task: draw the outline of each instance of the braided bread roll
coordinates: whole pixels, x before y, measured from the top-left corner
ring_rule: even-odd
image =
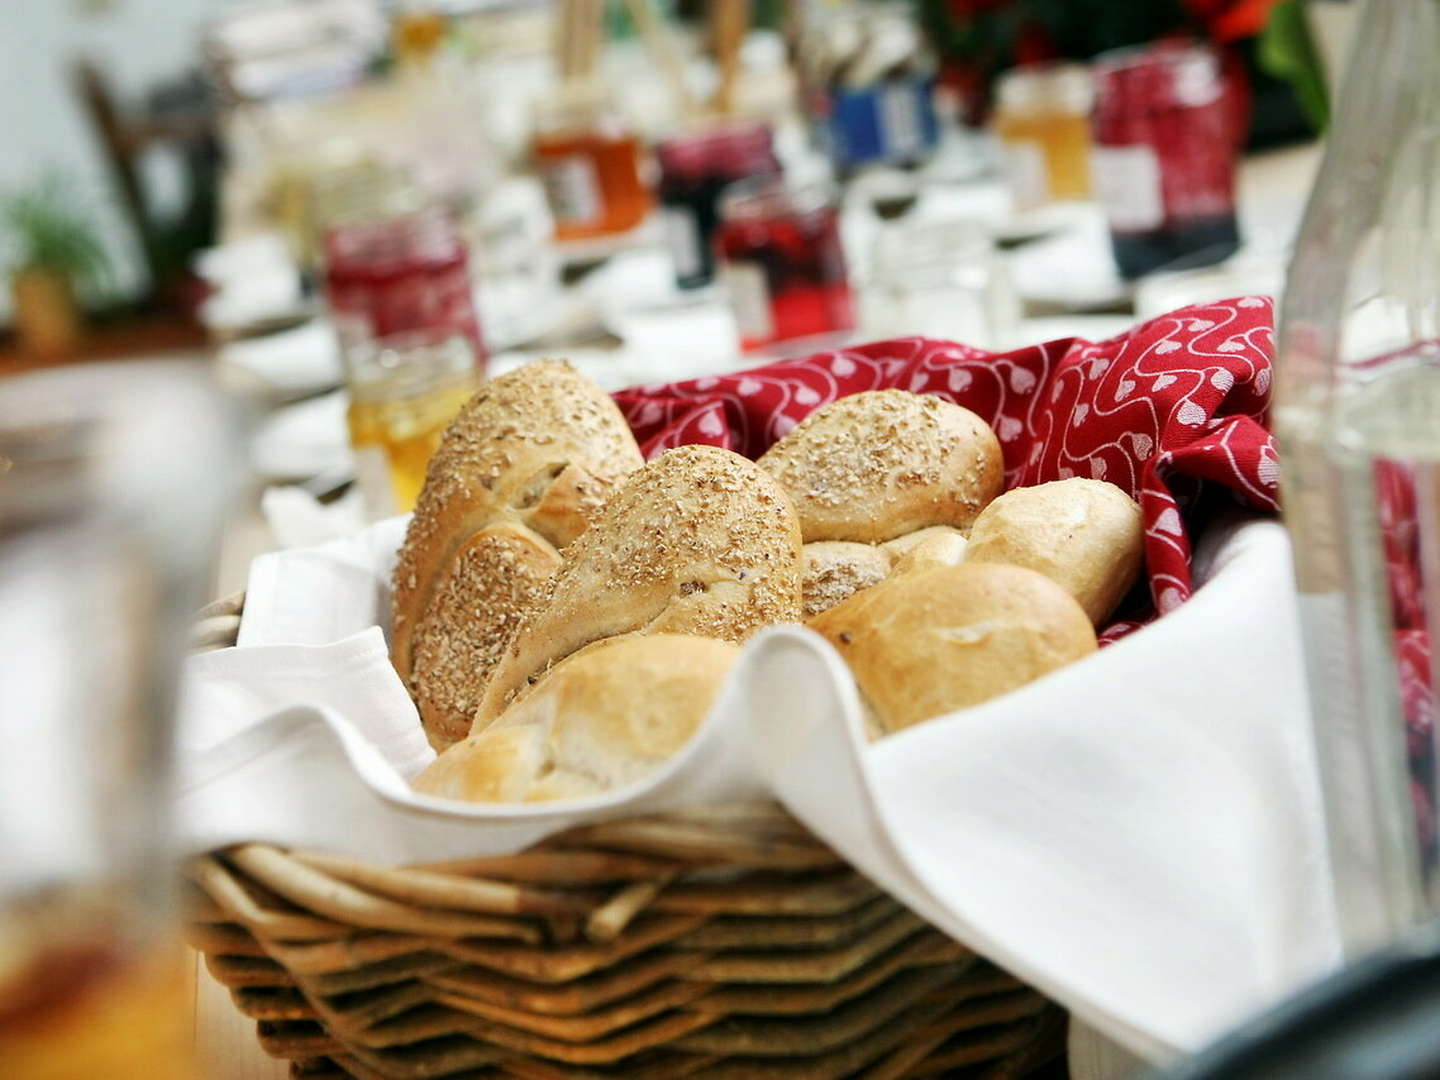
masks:
[[[800,618],[802,563],[799,525],[791,502],[776,482],[746,459],[723,449],[696,445],[672,449],[634,473],[616,491],[595,523],[567,549],[549,601],[526,618],[495,668],[475,717],[473,731],[483,731],[522,691],[555,664],[593,642],[622,635],[660,633],[696,635],[738,642],[765,625]]]
[[[575,539],[599,513],[616,482],[643,463],[640,452],[620,412],[609,397],[561,360],[532,363],[490,382],[468,402],[446,432],[432,460],[393,575],[391,661],[414,695],[429,741],[440,750],[466,735],[483,686],[524,612],[542,601],[561,562],[560,550]]]
[[[804,540],[879,543],[937,524],[967,529],[984,507],[1003,490],[1003,463],[999,441],[986,423],[973,412],[938,398],[899,390],[864,391],[838,400],[813,413],[772,446],[757,462],[789,493],[799,515]]]

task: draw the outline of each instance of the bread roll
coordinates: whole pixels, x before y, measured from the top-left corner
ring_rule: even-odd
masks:
[[[473,801],[536,801],[598,793],[639,779],[682,748],[702,723],[740,650],[733,644],[713,639],[667,634],[612,639],[583,650],[558,664],[490,727],[449,748],[414,781],[417,791]]]
[[[1096,627],[1107,619],[1138,578],[1143,560],[1143,521],[1139,505],[1117,486],[1104,481],[1079,477],[1011,490],[998,498],[981,514],[973,526],[965,561],[973,563],[1005,563],[1029,568],[1045,575],[1074,595]]]
[[[965,555],[968,541],[958,529],[948,526],[932,526],[887,542],[880,547],[892,557],[892,575],[943,566],[959,565]]]
[[[803,617],[809,618],[827,609],[856,592],[879,582],[889,574],[891,567],[890,555],[885,551],[872,545],[838,541],[820,541],[804,544]]]
[[[467,736],[486,681],[525,612],[539,605],[548,594],[552,578],[562,559],[553,546],[523,525],[505,522],[479,531],[452,558],[442,573],[412,643],[412,693],[431,743],[438,751]]]
[[[798,619],[801,610],[802,564],[798,524],[790,500],[772,479],[743,457],[714,447],[688,446],[669,451],[631,475],[612,497],[597,521],[567,549],[549,601],[526,618],[496,667],[475,717],[475,731],[482,730],[507,707],[518,691],[550,667],[592,641],[634,633],[681,633],[739,641],[767,624]]]
[[[757,463],[776,478],[795,502],[805,542],[835,540],[877,543],[936,524],[966,528],[1003,487],[1003,463],[998,439],[984,421],[970,411],[940,399],[899,390],[884,390],[853,394],[816,411],[770,448]]]
[[[614,484],[642,463],[641,454],[612,399],[561,361],[538,361],[494,380],[475,395],[448,428],[432,461],[393,574],[391,661],[414,694],[429,738],[438,750],[468,732],[469,720],[487,677],[521,615],[547,592],[547,580],[560,565],[559,549],[571,542],[599,511]]]
[[[858,593],[808,623],[830,641],[850,666],[859,688],[881,729],[888,734],[944,713],[974,705],[1007,692],[1096,650],[1096,639],[1091,623],[1076,601],[1055,583],[1033,570],[997,564],[972,564],[935,568],[896,577]]]

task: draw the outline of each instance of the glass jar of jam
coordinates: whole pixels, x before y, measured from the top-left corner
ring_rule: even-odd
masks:
[[[657,145],[656,152],[661,171],[659,190],[668,244],[674,261],[677,286],[683,289],[699,288],[712,282],[715,272],[712,244],[719,221],[719,200],[725,189],[735,182],[759,176],[778,176],[782,169],[774,152],[771,128],[760,122],[737,122],[676,136]]]
[[[1239,142],[1230,95],[1218,53],[1206,45],[1166,42],[1102,55],[1094,63],[1095,92],[1093,174],[1097,193],[1109,220],[1114,254],[1122,276],[1130,280],[1159,269],[1181,269],[1217,263],[1239,247],[1234,200],[1235,157]]]
[[[641,144],[636,134],[628,129],[599,86],[589,83],[569,85],[537,106],[532,154],[556,223],[555,240],[562,242],[607,238],[628,232],[642,223],[652,207],[651,196],[641,176]]]
[[[467,340],[482,367],[486,355],[476,312],[467,250],[454,219],[441,210],[430,210],[398,217],[336,225],[325,234],[325,282],[328,305],[344,355],[376,340],[404,333],[449,331]]]
[[[841,242],[837,207],[830,184],[814,183],[791,187],[776,177],[750,179],[733,185],[721,197],[716,249],[724,282],[745,351],[785,341],[853,330],[856,325],[854,300]]]

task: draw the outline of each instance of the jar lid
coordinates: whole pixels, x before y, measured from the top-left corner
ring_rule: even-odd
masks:
[[[1099,55],[1094,62],[1094,84],[1096,93],[1108,99],[1118,97],[1131,107],[1155,108],[1171,105],[1194,106],[1210,104],[1223,93],[1219,56],[1211,46],[1202,42],[1177,39],[1155,42],[1147,45],[1115,50]]]
[[[1078,114],[1088,114],[1093,102],[1093,83],[1089,68],[1077,63],[1058,62],[1025,65],[1009,70],[1000,76],[996,84],[997,106],[1004,111],[1022,113],[1055,111]]]
[[[834,204],[834,186],[827,181],[819,180],[802,183],[790,183],[778,176],[762,176],[740,181],[726,189],[720,200],[720,214],[727,221],[756,221],[812,213]]]
[[[724,122],[675,135],[656,145],[655,151],[663,171],[668,175],[694,179],[711,176],[739,178],[778,170],[778,162],[774,154],[772,129],[764,122],[738,120]]]

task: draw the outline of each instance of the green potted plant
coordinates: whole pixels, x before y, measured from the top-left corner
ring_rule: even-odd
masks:
[[[103,285],[111,267],[94,223],[79,209],[65,184],[53,174],[32,186],[0,198],[0,227],[11,250],[11,281],[14,325],[23,351],[48,357],[72,351],[80,337],[81,319],[76,295]]]

